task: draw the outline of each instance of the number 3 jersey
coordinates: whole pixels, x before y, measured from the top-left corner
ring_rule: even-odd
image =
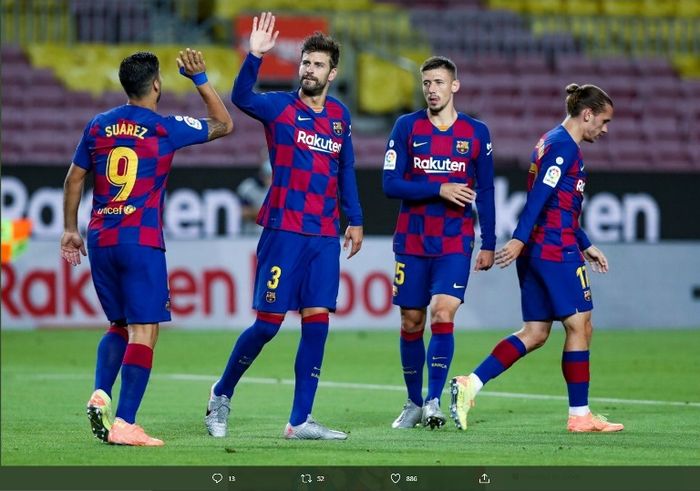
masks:
[[[124,244],[135,244],[165,249],[162,220],[165,189],[175,149],[204,142],[208,139],[208,129],[206,121],[184,116],[162,116],[148,109],[131,105],[123,105],[96,116],[86,127],[73,159],[74,164],[94,174],[93,206],[87,234],[88,247],[105,247]]]

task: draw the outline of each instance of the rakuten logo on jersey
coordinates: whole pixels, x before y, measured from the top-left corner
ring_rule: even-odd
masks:
[[[448,158],[440,159],[436,159],[432,157],[428,159],[421,159],[414,155],[414,168],[423,170],[426,173],[441,173],[462,172],[466,172],[466,162],[459,161]]]
[[[314,133],[308,133],[302,130],[297,130],[296,135],[296,143],[303,143],[311,150],[327,153],[337,154],[341,152],[342,144],[334,141],[329,137],[324,137]]]

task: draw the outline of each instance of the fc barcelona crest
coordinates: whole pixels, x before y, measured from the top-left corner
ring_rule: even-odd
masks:
[[[584,299],[587,301],[591,301],[591,291],[589,290],[585,290],[584,293]]]
[[[464,154],[468,152],[470,147],[470,142],[467,140],[457,140],[456,143],[456,151],[461,154]]]
[[[343,125],[342,121],[333,121],[333,131],[337,136],[341,136],[343,132]]]
[[[266,296],[265,298],[268,303],[274,303],[276,300],[276,293],[273,291],[268,291],[266,292]]]

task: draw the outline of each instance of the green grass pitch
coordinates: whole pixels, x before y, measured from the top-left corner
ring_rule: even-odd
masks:
[[[2,331],[2,465],[281,465],[453,465],[551,465],[692,466],[700,464],[700,337],[700,330],[596,331],[591,352],[591,408],[627,426],[620,434],[568,434],[565,429],[567,409],[566,390],[559,365],[564,334],[556,326],[548,343],[486,386],[470,415],[470,428],[460,433],[450,421],[443,429],[392,430],[390,426],[405,400],[396,331],[330,331],[320,385],[313,412],[318,421],[351,433],[347,442],[287,441],[280,436],[288,418],[292,399],[293,361],[298,340],[298,329],[284,329],[263,351],[235,391],[228,438],[215,440],[206,434],[203,417],[210,385],[223,368],[238,332],[163,330],[157,347],[151,381],[137,418],[150,434],[166,440],[164,448],[142,449],[104,445],[92,437],[83,407],[92,390],[95,351],[102,331]],[[468,373],[508,331],[458,332],[451,374]],[[449,394],[443,394],[442,406],[448,408]]]

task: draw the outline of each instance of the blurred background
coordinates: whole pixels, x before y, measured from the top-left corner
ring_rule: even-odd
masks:
[[[569,83],[595,83],[608,92],[616,106],[609,134],[595,144],[584,144],[582,150],[589,178],[582,222],[592,240],[611,256],[612,273],[594,279],[597,326],[608,327],[700,327],[700,163],[700,0],[348,0],[333,2],[318,0],[2,0],[1,88],[3,261],[2,272],[2,327],[85,326],[105,324],[89,280],[87,264],[71,271],[59,262],[57,241],[62,230],[62,181],[85,125],[95,114],[127,101],[116,76],[119,63],[125,56],[142,49],[154,51],[161,60],[164,94],[158,108],[161,113],[204,117],[204,105],[190,82],[176,72],[175,56],[185,46],[203,50],[210,78],[234,117],[234,135],[177,152],[170,180],[165,218],[174,325],[186,327],[243,327],[252,319],[249,307],[255,248],[255,228],[249,225],[268,177],[263,127],[230,104],[230,90],[246,48],[253,16],[266,9],[275,12],[281,33],[274,51],[265,57],[258,90],[295,89],[301,39],[316,29],[330,33],[342,43],[341,64],[331,92],[350,107],[359,188],[369,237],[361,254],[344,266],[336,325],[353,328],[398,326],[398,313],[390,306],[393,263],[390,240],[399,204],[382,196],[380,171],[387,138],[397,116],[424,106],[417,67],[431,54],[445,55],[456,61],[462,88],[456,96],[457,109],[485,121],[491,130],[496,166],[497,231],[500,245],[510,237],[525,199],[526,176],[531,150],[541,134],[564,120],[564,87]],[[474,274],[457,324],[469,328],[495,328],[520,324],[519,297],[514,270]],[[90,193],[87,189],[81,210],[82,227],[88,222]]]

